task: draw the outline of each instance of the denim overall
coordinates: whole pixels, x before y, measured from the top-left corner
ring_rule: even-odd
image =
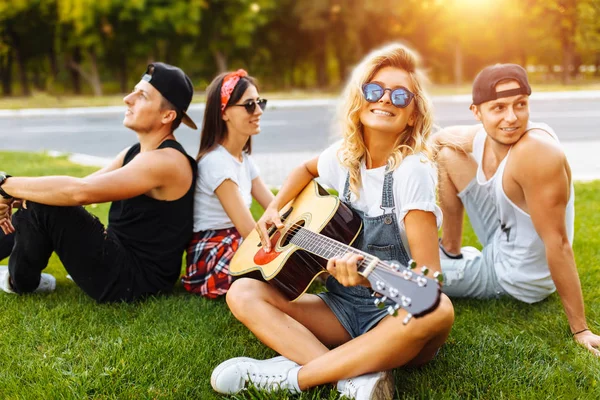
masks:
[[[363,222],[363,228],[359,236],[351,246],[373,255],[382,260],[397,260],[402,265],[408,265],[409,258],[401,239],[397,217],[394,211],[395,207],[393,193],[393,172],[386,169],[382,193],[381,207],[384,212],[381,216],[369,217],[362,212],[353,208],[359,215]],[[345,287],[338,282],[334,277],[330,276],[327,280],[326,285],[328,292],[318,294],[331,309],[340,322],[353,338],[365,333],[372,328],[382,319],[388,315],[386,308],[394,303],[387,299],[385,308],[378,308],[375,304],[372,290],[363,286]],[[346,179],[342,200],[351,208],[350,195],[349,174]]]

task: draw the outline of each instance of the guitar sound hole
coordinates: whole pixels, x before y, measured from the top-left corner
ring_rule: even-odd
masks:
[[[284,247],[288,245],[296,233],[299,228],[300,227],[304,227],[306,222],[305,220],[300,220],[295,223],[285,234],[280,243],[281,243],[280,247]]]

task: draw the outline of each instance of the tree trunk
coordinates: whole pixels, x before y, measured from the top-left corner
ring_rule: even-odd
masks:
[[[18,66],[22,95],[25,96],[30,96],[31,92],[29,87],[29,83],[27,75],[26,62],[24,53],[21,47],[21,40],[12,27],[8,27],[6,30],[11,40],[14,50]]]
[[[44,90],[43,86],[40,72],[39,65],[35,65],[32,69],[32,80],[34,87],[38,90]]]
[[[227,59],[225,55],[219,50],[214,50],[213,53],[217,67],[218,73],[221,73],[227,71]]]
[[[571,68],[575,67],[574,66],[574,51],[571,39],[569,38],[564,38],[563,45],[563,51],[562,74],[562,83],[566,84],[570,83],[572,74]]]
[[[319,88],[326,88],[328,85],[327,64],[326,43],[326,32],[317,32],[313,38],[316,45],[313,47],[316,49],[315,58],[316,75],[317,79],[317,84]]]
[[[120,87],[120,92],[125,93],[129,92],[128,82],[127,67],[127,59],[124,53],[120,58],[119,63],[119,73]]]
[[[73,69],[85,80],[89,83],[92,88],[93,92],[95,96],[102,96],[102,89],[97,67],[97,60],[95,52],[92,50],[88,50],[87,53],[89,58],[90,66],[90,71],[88,72],[84,70],[81,64],[77,63],[73,60],[71,60],[69,66]]]
[[[0,58],[0,74],[2,85],[2,92],[4,96],[12,96],[12,76],[13,52],[9,50],[5,56]]]
[[[577,17],[576,12],[577,9],[574,0],[563,0],[559,2],[565,11],[561,17],[561,43],[563,52],[562,73],[562,83],[565,84],[569,83],[571,79],[572,73],[571,69],[574,68],[575,52],[575,45],[574,41],[577,21],[576,22]]]
[[[79,96],[82,92],[81,87],[81,78],[79,72],[73,66],[73,64],[79,65],[81,62],[81,52],[79,47],[76,47],[73,51],[72,55],[67,61],[67,65],[69,72],[74,93]]]
[[[57,58],[56,49],[53,41],[51,41],[51,44],[49,49],[48,56],[50,67],[52,81],[56,81],[59,73],[58,59]]]
[[[454,77],[455,85],[462,85],[463,81],[463,55],[461,45],[457,42],[455,47],[454,68]]]

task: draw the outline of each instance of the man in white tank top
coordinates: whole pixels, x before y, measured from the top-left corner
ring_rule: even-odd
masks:
[[[444,218],[440,243],[440,253],[445,280],[443,291],[450,296],[459,297],[492,298],[508,295],[527,303],[539,302],[557,290],[562,302],[574,339],[599,357],[600,337],[590,331],[586,321],[582,292],[572,249],[574,222],[574,192],[569,164],[554,132],[548,125],[529,122],[529,97],[531,90],[525,69],[515,64],[498,64],[483,69],[473,82],[473,103],[470,110],[481,124],[472,126],[457,126],[446,128],[433,137],[439,169],[439,195]],[[482,252],[472,247],[461,248],[464,209],[483,247]]]

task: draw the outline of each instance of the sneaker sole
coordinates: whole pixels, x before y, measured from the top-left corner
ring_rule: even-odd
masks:
[[[219,393],[224,394],[233,394],[238,392],[222,392],[217,389],[216,384],[216,378],[223,370],[231,365],[241,362],[251,362],[256,360],[251,358],[245,357],[236,357],[238,358],[233,358],[223,362],[216,367],[213,371],[211,375],[211,385],[214,390]]]
[[[394,376],[392,371],[385,371],[383,378],[378,381],[373,391],[371,399],[374,400],[393,400],[395,388],[394,383]]]

